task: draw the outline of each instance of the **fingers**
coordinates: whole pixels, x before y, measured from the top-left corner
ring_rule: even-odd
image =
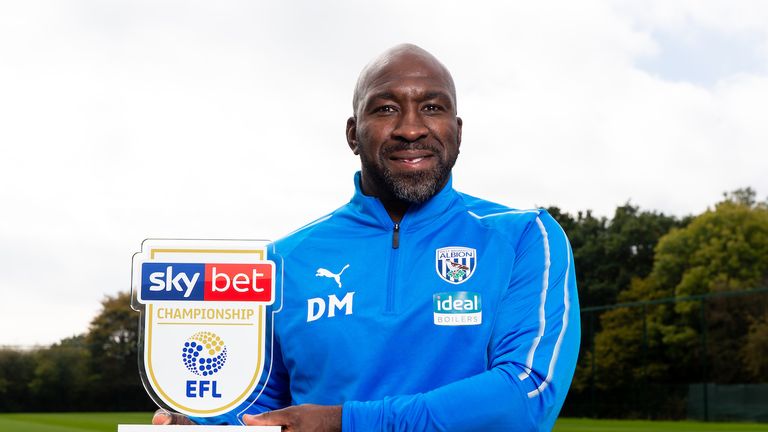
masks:
[[[324,406],[309,404],[304,404],[285,408],[256,415],[243,415],[243,423],[249,426],[282,426],[282,431],[293,432],[317,431],[330,432],[341,432],[341,422],[342,406]]]
[[[243,424],[250,426],[269,426],[288,425],[288,419],[286,415],[279,410],[255,415],[251,415],[245,414],[243,417]]]
[[[163,409],[158,409],[154,414],[152,420],[152,425],[167,425],[172,424],[172,414],[167,411]]]
[[[194,425],[195,423],[190,420],[187,416],[177,413],[173,413],[168,411],[164,409],[158,409],[154,414],[152,421],[152,425]]]

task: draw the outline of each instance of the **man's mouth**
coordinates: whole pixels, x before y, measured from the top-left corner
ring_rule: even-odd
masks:
[[[402,162],[411,164],[415,164],[418,163],[424,159],[423,157],[418,157],[420,158],[406,159],[402,159]]]
[[[432,152],[424,150],[403,150],[394,152],[389,155],[389,160],[400,163],[408,165],[417,165],[430,159],[434,157],[434,154]]]
[[[418,157],[414,158],[394,158],[390,159],[392,160],[408,164],[417,164],[425,159],[425,157]]]

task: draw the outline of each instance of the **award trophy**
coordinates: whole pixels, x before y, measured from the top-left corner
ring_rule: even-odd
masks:
[[[139,350],[139,372],[146,391],[159,407],[195,418],[211,417],[228,413],[241,422],[239,426],[184,426],[118,425],[118,432],[167,431],[177,429],[190,432],[216,427],[218,431],[280,431],[281,427],[246,427],[242,425],[242,414],[254,402],[268,379],[272,346],[272,314],[279,306],[282,294],[282,262],[273,251],[271,242],[259,240],[187,240],[147,239],[133,258],[132,285],[132,308],[140,313]]]

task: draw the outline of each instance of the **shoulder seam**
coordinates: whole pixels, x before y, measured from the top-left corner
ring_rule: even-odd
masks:
[[[332,212],[310,223],[291,232],[284,236],[284,237],[288,237],[310,228],[325,221],[329,219],[333,216],[335,212]]]
[[[481,216],[477,214],[470,210],[467,210],[467,213],[477,219],[482,219],[504,215],[509,214],[524,214],[531,213],[540,214],[541,211],[538,209],[530,209],[528,210],[512,210],[485,215]]]
[[[322,223],[332,218],[336,212],[334,211],[302,227],[297,229],[282,237],[285,239],[300,233],[304,231],[313,229]],[[291,253],[294,249],[305,241],[307,237],[305,236],[287,250],[278,250],[278,253],[284,257]]]

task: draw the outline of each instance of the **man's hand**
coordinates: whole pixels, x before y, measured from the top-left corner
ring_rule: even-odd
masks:
[[[182,414],[177,413],[173,413],[163,409],[158,409],[154,414],[152,421],[152,425],[196,425],[188,417]]]
[[[253,426],[283,426],[283,432],[341,432],[342,406],[327,406],[308,404],[304,404],[264,413],[257,415],[243,415],[243,421],[246,425]]]

